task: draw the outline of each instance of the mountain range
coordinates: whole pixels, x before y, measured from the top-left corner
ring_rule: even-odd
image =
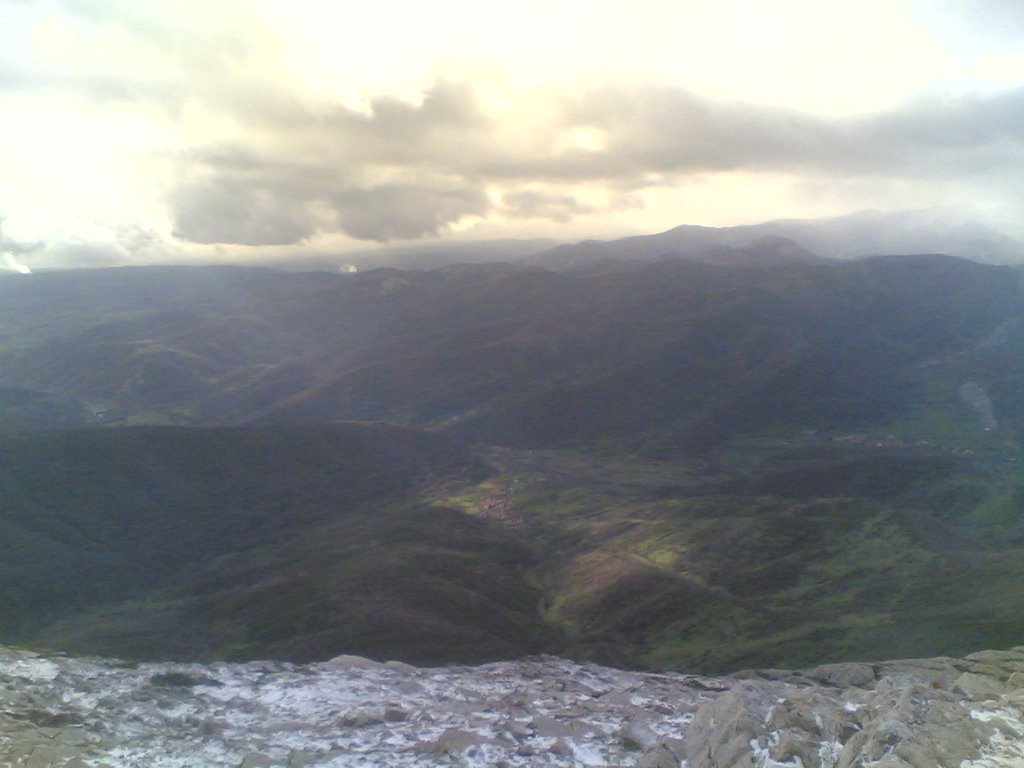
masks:
[[[0,276],[0,487],[2,642],[144,658],[280,658],[309,662],[345,652],[424,663],[478,661],[546,651],[622,665],[707,671],[972,651],[1017,644],[1022,634],[1022,457],[1024,354],[1021,268],[935,254],[823,259],[821,242],[780,240],[777,223],[751,232],[751,242],[712,236],[699,257],[662,248],[708,234],[685,228],[640,242],[552,251],[551,259],[343,273],[232,267],[139,267]]]
[[[551,268],[571,268],[604,259],[656,260],[671,257],[714,263],[773,263],[779,261],[808,260],[813,255],[833,259],[861,258],[870,256],[940,253],[991,263],[1019,263],[1024,257],[1024,244],[978,218],[950,208],[888,212],[869,210],[826,219],[781,219],[758,224],[721,227],[683,225],[659,234],[637,236],[609,241],[585,241],[573,244],[563,244],[530,257],[529,262]]]
[[[806,258],[811,254],[830,259],[861,258],[866,256],[941,253],[989,263],[1020,263],[1024,258],[1024,244],[988,221],[991,217],[951,206],[899,211],[866,210],[829,218],[805,219],[780,219],[754,224],[715,227],[684,224],[662,233],[629,236],[615,239],[562,242],[522,239],[460,241],[383,247],[341,254],[325,254],[272,262],[273,266],[294,270],[348,270],[388,267],[431,269],[462,263],[520,262],[555,270],[571,269],[605,260],[657,260],[669,257],[716,263],[749,263]]]

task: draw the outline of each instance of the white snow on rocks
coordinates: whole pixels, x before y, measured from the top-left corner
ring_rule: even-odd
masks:
[[[973,768],[1024,767],[1024,692],[1017,683],[1024,677],[1024,648],[952,659],[830,666],[802,672],[767,671],[721,678],[630,672],[546,657],[468,667],[422,668],[345,656],[320,664],[302,665],[266,661],[234,664],[125,663],[99,659],[79,659],[0,648],[0,766],[35,768],[213,768],[421,766],[499,767],[552,766],[686,768],[856,768],[877,764],[892,768],[927,765]]]

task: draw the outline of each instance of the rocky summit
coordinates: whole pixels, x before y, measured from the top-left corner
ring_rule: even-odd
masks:
[[[645,768],[904,768],[1024,766],[1024,647],[953,658],[827,665],[801,671],[762,670],[717,677],[624,671],[547,657],[469,667],[422,668],[346,655],[310,666],[267,661],[232,664],[129,663],[0,649],[0,766],[110,768],[118,766],[177,768],[288,766],[635,766]]]

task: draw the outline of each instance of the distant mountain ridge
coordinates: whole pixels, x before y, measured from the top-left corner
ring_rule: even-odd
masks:
[[[813,254],[825,258],[858,258],[877,255],[940,253],[991,263],[1018,263],[1024,260],[1024,244],[980,221],[947,208],[897,212],[863,211],[833,218],[811,219],[780,219],[759,224],[722,227],[683,225],[661,233],[604,241],[591,240],[559,246],[527,258],[528,263],[555,269],[578,268],[603,259],[650,260],[677,258],[712,263],[729,263],[728,254],[742,253],[744,263],[770,265],[786,261],[809,260]]]
[[[807,259],[798,251],[795,260],[763,266],[721,266],[678,260],[597,266],[563,273],[511,265],[468,265],[429,271],[378,270],[352,275],[188,267],[18,276],[0,280],[0,321],[11,331],[0,351],[0,382],[35,410],[5,411],[7,421],[67,425],[76,413],[82,423],[271,424],[371,418],[443,430],[470,440],[548,448],[602,438],[637,440],[655,436],[688,450],[704,450],[734,434],[774,423],[836,423],[850,426],[908,410],[932,373],[920,364],[936,356],[964,354],[1004,325],[1008,335],[989,357],[1022,342],[1020,276],[1014,269],[940,256],[892,257],[847,261]],[[1011,393],[1017,363],[1011,358],[991,374],[996,408],[1013,420],[1021,411]],[[120,298],[126,290],[145,299]]]
[[[428,242],[386,246],[380,248],[294,257],[283,260],[271,260],[263,265],[296,271],[322,270],[334,272],[338,271],[363,270],[393,267],[412,269],[435,269],[454,264],[478,264],[516,261],[532,254],[547,250],[558,245],[559,241],[548,238],[520,239],[503,238],[505,239]]]

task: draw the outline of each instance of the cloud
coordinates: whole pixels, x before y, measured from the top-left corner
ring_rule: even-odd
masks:
[[[180,258],[184,255],[177,249],[168,244],[160,233],[153,229],[148,229],[135,224],[116,228],[114,233],[117,245],[122,252],[128,256],[127,261],[136,263],[141,262],[170,262]]]
[[[572,122],[596,127],[608,136],[608,151],[582,161],[578,156],[566,164],[555,163],[546,173],[562,177],[633,176],[641,186],[644,174],[747,170],[820,174],[919,174],[951,176],[992,170],[1010,162],[1018,168],[1024,139],[1024,90],[1018,89],[992,95],[922,98],[891,111],[849,118],[824,118],[776,108],[732,103],[718,103],[675,89],[605,90],[583,95],[568,106],[567,115]]]
[[[3,231],[3,217],[0,217],[0,270],[11,271],[24,274],[31,273],[31,268],[25,261],[24,257],[37,252],[43,248],[45,244],[41,242],[25,242],[16,240],[6,235]]]
[[[419,186],[400,184],[392,184],[365,189],[355,189],[338,192],[333,197],[338,222],[342,230],[351,237],[382,242],[397,238],[410,239],[439,234],[451,225],[467,217],[484,215],[491,206],[483,190],[467,187]]]
[[[348,155],[365,128],[360,125],[347,133],[326,129],[316,138],[310,153],[310,138],[306,129],[280,139],[271,151],[261,155],[237,145],[195,152],[183,160],[183,174],[192,179],[175,187],[171,197],[176,236],[192,242],[255,245],[284,245],[303,241],[320,232],[339,230],[353,238],[383,242],[397,238],[416,238],[437,234],[466,217],[484,215],[492,205],[480,184],[454,177],[447,179],[420,164],[407,148],[413,137],[397,132],[395,156],[385,152],[386,140],[375,134],[364,155]],[[320,163],[296,159],[308,154],[325,158]],[[334,151],[333,145],[341,139],[345,145],[341,151]]]
[[[115,185],[113,172],[101,177],[86,150],[104,140],[119,148],[122,136],[146,135],[130,161],[143,182],[145,201],[157,211],[140,233],[122,234],[100,254],[76,245],[84,258],[157,259],[175,253],[151,230],[168,228],[182,248],[223,245],[286,247],[323,239],[383,241],[429,237],[484,219],[517,228],[609,219],[617,212],[637,209],[664,190],[696,186],[699,178],[734,179],[732,188],[753,176],[842,189],[898,188],[912,179],[965,190],[983,186],[1006,197],[1019,191],[1024,163],[1024,90],[919,96],[896,107],[865,114],[814,114],[786,107],[712,98],[703,93],[635,78],[616,83],[587,76],[569,84],[511,85],[493,70],[476,72],[463,63],[445,70],[453,74],[386,93],[364,89],[334,71],[314,83],[299,63],[302,52],[260,13],[270,8],[244,0],[160,2],[129,0],[61,0],[34,26],[33,49],[50,53],[41,59],[12,57],[0,66],[0,96],[19,106],[34,93],[63,104],[67,94],[93,119],[91,135],[78,126],[67,126],[81,144],[39,138],[47,158],[65,151],[47,170],[79,175],[74,184],[54,179],[54,190],[81,189],[94,199],[101,184]],[[49,133],[32,125],[22,133],[45,138],[70,110],[38,110],[38,121],[50,120]],[[108,221],[110,207],[78,218]],[[1016,5],[1005,3],[998,13],[1011,20]],[[56,196],[40,193],[27,209]],[[732,13],[718,20],[731,30]]]
[[[498,111],[488,108],[484,91],[466,84],[441,83],[426,92],[418,105],[387,96],[371,101],[369,114],[345,106],[304,103],[291,94],[281,102],[269,91],[256,109],[235,115],[276,129],[186,155],[183,176],[200,177],[203,181],[181,184],[171,197],[178,235],[198,243],[284,244],[298,242],[334,227],[355,238],[380,241],[435,235],[469,217],[493,214],[564,221],[600,210],[582,202],[573,189],[602,192],[613,209],[621,197],[647,188],[668,185],[687,175],[734,171],[785,173],[820,179],[868,177],[966,179],[985,174],[1016,176],[1024,157],[1024,89],[989,95],[920,99],[893,111],[848,118],[825,118],[784,109],[707,99],[677,88],[593,88],[572,96],[522,93]]]
[[[36,269],[101,268],[144,263],[157,264],[184,263],[190,261],[190,254],[174,243],[166,240],[160,233],[135,226],[110,230],[96,227],[90,238],[75,237],[48,242],[32,254],[31,266]],[[211,256],[207,252],[202,260],[209,261]]]
[[[37,252],[45,247],[45,243],[40,241],[30,242],[17,240],[6,235],[3,231],[4,216],[0,216],[0,254],[15,256],[24,256]]]
[[[0,272],[4,269],[20,272],[28,272],[39,269],[59,269],[89,267],[105,267],[144,262],[169,263],[187,260],[187,254],[167,242],[160,233],[134,225],[110,231],[100,227],[95,227],[91,238],[79,238],[57,239],[51,242],[15,240],[3,232],[3,217],[0,217]]]
[[[317,231],[316,219],[311,213],[303,194],[289,195],[286,190],[278,190],[270,183],[251,184],[242,179],[221,176],[204,183],[177,188],[171,199],[175,217],[175,237],[201,244],[226,243],[249,245],[275,245],[295,243],[304,240]]]
[[[988,0],[984,3],[965,2],[961,0],[912,0],[911,7],[920,23],[951,35],[958,34],[962,37],[967,33],[972,37],[978,37],[988,46],[994,41],[1009,40],[1018,45],[1024,28],[1024,7],[1016,0]]]
[[[490,206],[487,196],[479,189],[427,185],[393,184],[364,188],[301,188],[297,183],[302,177],[291,179],[263,180],[258,187],[233,178],[219,178],[206,185],[179,189],[174,199],[176,222],[175,236],[196,243],[226,243],[248,245],[284,245],[300,242],[319,232],[337,228],[353,238],[383,242],[398,238],[409,239],[438,234],[467,216],[484,215]],[[321,204],[324,200],[330,206],[332,215],[324,215]]]
[[[10,254],[5,253],[3,256],[3,267],[7,270],[23,274],[30,274],[32,270],[27,265],[20,261]]]
[[[39,256],[41,262],[45,267],[53,269],[80,268],[96,268],[118,266],[128,262],[125,252],[113,243],[72,240],[50,244]]]
[[[567,222],[579,215],[590,213],[595,209],[591,206],[580,203],[577,198],[571,195],[551,193],[533,189],[525,189],[507,193],[501,198],[504,209],[508,215],[527,218],[544,218],[559,222]]]
[[[104,106],[121,103],[180,105],[186,97],[180,88],[170,83],[118,75],[83,75],[34,71],[12,65],[8,62],[0,62],[0,94],[7,93],[37,94],[50,93],[77,94],[94,106]]]

